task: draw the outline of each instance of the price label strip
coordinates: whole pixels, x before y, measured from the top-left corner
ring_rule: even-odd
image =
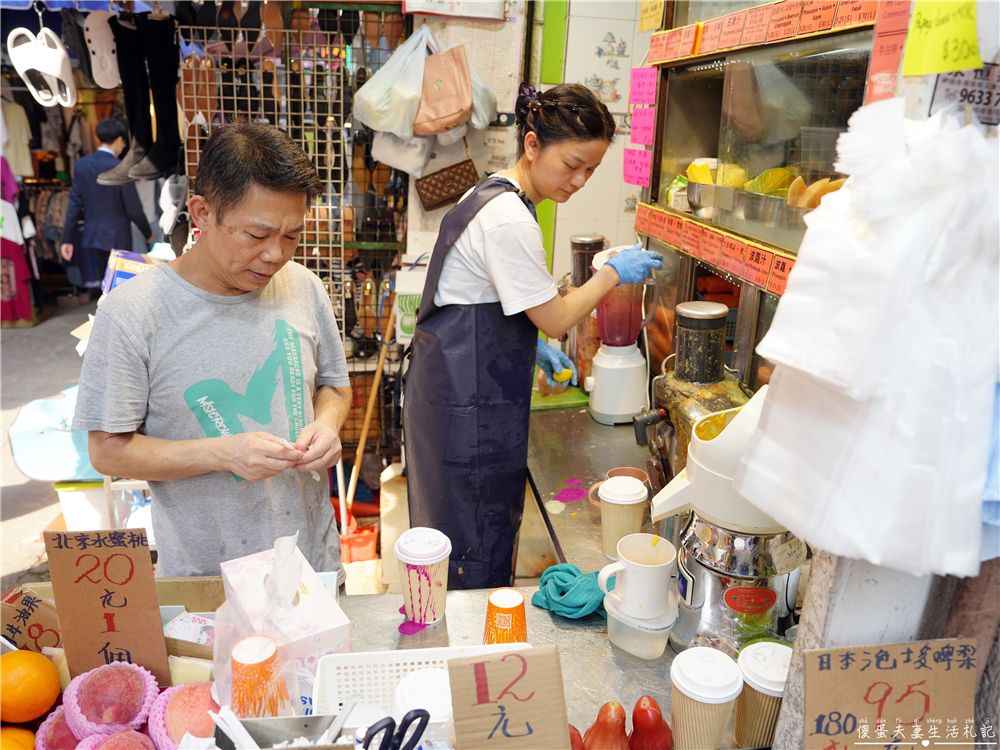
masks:
[[[795,36],[798,30],[803,7],[803,0],[785,0],[774,5],[767,35],[767,41],[772,42],[789,38]]]
[[[806,0],[803,7],[798,30],[799,35],[815,33],[832,29],[838,4],[837,0]]]
[[[741,46],[760,44],[766,40],[773,7],[772,5],[763,5],[748,10],[741,42]]]
[[[995,729],[992,725],[976,725],[974,706],[976,663],[982,658],[975,639],[938,640],[805,651],[805,750],[866,750],[885,747],[922,748],[973,746],[978,737],[988,746],[996,744]],[[987,726],[991,739],[985,738]]]
[[[995,63],[989,63],[978,69],[952,73],[940,74],[937,79],[929,111],[930,115],[947,106],[954,103],[971,106],[980,122],[993,126],[1000,125],[1000,66]]]

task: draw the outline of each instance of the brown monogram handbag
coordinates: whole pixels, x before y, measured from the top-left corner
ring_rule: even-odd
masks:
[[[476,185],[479,179],[479,175],[470,154],[466,160],[415,180],[415,186],[425,211],[429,211],[458,201],[468,190]],[[466,150],[468,155],[468,147],[466,142]]]

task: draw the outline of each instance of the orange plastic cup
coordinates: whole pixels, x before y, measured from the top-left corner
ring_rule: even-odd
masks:
[[[493,591],[489,597],[485,625],[484,644],[522,643],[526,641],[526,630],[524,596],[514,588],[500,588]]]
[[[231,702],[234,713],[241,718],[258,718],[270,716],[288,715],[292,714],[289,694],[283,673],[278,660],[276,643],[269,637],[261,635],[243,637],[232,650],[232,689]]]

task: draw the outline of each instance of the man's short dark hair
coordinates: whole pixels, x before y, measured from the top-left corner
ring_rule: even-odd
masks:
[[[310,204],[320,195],[324,187],[312,163],[303,150],[282,131],[268,124],[254,121],[236,121],[214,132],[205,144],[198,166],[194,192],[204,198],[216,213],[217,220],[221,221],[226,212],[241,205],[253,185],[276,192],[306,195]]]
[[[104,118],[95,126],[95,133],[99,141],[103,145],[111,145],[119,136],[128,141],[128,133],[126,125],[120,120],[116,118]]]

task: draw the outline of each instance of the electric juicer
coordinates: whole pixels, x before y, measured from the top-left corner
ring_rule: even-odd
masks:
[[[584,379],[584,389],[590,393],[589,408],[593,419],[602,424],[611,425],[631,422],[633,417],[645,408],[648,377],[646,362],[636,344],[640,332],[650,321],[655,313],[659,298],[659,283],[647,277],[642,284],[620,284],[610,290],[597,306],[596,313],[601,345],[592,362],[592,374]],[[592,264],[595,271],[627,245],[596,253]],[[643,319],[642,306],[646,286],[652,286],[654,291],[647,315]]]

